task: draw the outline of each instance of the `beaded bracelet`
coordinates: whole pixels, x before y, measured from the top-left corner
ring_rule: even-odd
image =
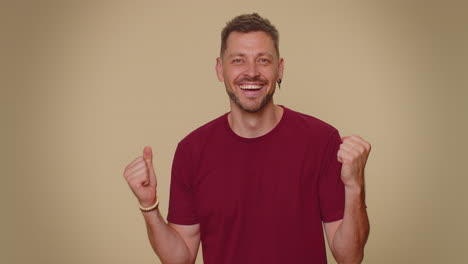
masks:
[[[150,207],[146,208],[142,207],[141,204],[139,206],[140,210],[144,212],[147,212],[155,210],[158,207],[159,201],[158,197],[156,197],[156,201],[155,204]]]

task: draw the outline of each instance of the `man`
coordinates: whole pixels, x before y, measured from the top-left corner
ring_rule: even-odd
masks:
[[[194,263],[201,241],[203,250],[204,264],[235,263],[327,263],[323,232],[324,228],[332,254],[339,263],[361,263],[369,231],[369,226],[364,197],[364,169],[370,149],[369,143],[357,136],[340,138],[338,131],[326,123],[315,118],[273,103],[273,95],[283,76],[284,60],[279,56],[278,32],[270,22],[255,13],[236,17],[226,25],[222,33],[221,54],[217,59],[216,70],[218,79],[223,82],[230,99],[231,111],[195,130],[178,143],[173,163],[167,224],[157,209],[156,177],[153,169],[151,148],[145,147],[143,154],[126,167],[124,176],[139,201],[147,227],[149,239],[154,250],[163,263]]]

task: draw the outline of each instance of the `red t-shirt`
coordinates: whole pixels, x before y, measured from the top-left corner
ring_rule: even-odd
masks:
[[[200,224],[201,239],[204,263],[213,264],[306,263],[327,263],[322,222],[330,222],[342,219],[344,211],[344,186],[340,178],[341,164],[337,160],[337,152],[341,143],[341,139],[337,130],[328,124],[311,116],[299,113],[282,106],[284,113],[278,125],[268,133],[256,138],[243,138],[234,133],[230,127],[227,118],[227,113],[195,130],[179,142],[173,161],[169,208],[167,219],[171,223],[185,225]]]

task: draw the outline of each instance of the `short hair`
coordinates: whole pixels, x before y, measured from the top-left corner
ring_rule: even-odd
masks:
[[[279,34],[275,26],[271,24],[269,20],[262,17],[256,13],[250,14],[243,14],[238,16],[227,22],[224,28],[221,33],[221,48],[220,53],[222,58],[227,47],[227,40],[230,33],[235,32],[249,33],[250,32],[261,31],[267,33],[273,40],[277,56],[279,57]]]

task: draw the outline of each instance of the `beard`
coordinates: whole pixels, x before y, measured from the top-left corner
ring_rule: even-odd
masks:
[[[262,99],[259,105],[253,107],[249,107],[243,104],[242,103],[238,97],[231,91],[227,88],[227,84],[225,84],[227,94],[232,101],[243,110],[250,113],[254,113],[258,112],[263,109],[263,107],[271,101],[273,97],[275,90],[274,88],[271,93],[266,94]]]

